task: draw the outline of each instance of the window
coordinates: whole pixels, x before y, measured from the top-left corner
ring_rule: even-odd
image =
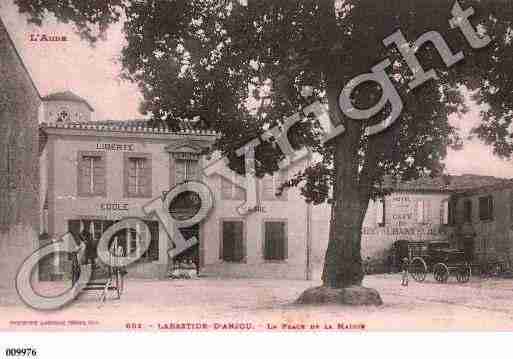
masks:
[[[125,197],[151,197],[152,191],[151,156],[145,154],[129,155],[125,155]]]
[[[385,202],[384,198],[381,198],[376,200],[376,224],[381,227],[385,227]]]
[[[192,159],[176,159],[176,168],[175,177],[176,185],[185,181],[198,180],[199,178],[199,169],[198,160]]]
[[[264,224],[264,259],[267,260],[285,260],[287,257],[287,237],[286,222],[282,221],[265,221]]]
[[[489,195],[490,196],[480,197],[479,200],[479,216],[480,220],[492,220],[493,218],[493,196]]]
[[[276,200],[280,200],[287,201],[287,192],[286,188],[279,196],[277,194],[282,183],[284,183],[287,179],[287,170],[280,170],[276,172],[271,176],[267,175],[263,177],[261,182],[262,192],[262,200],[268,200],[266,201]]]
[[[440,207],[440,223],[444,225],[454,225],[455,223],[456,202],[453,200],[445,199],[441,202]]]
[[[463,202],[464,210],[463,208],[464,219],[464,223],[471,223],[472,221],[472,201],[469,199],[468,199]]]
[[[430,202],[426,200],[419,200],[417,203],[417,223],[423,223],[421,224],[428,223],[430,219],[429,213],[430,211]]]
[[[245,195],[245,190],[242,188],[236,185],[231,181],[221,176],[220,175],[221,181],[221,198],[224,200],[244,200],[246,196]]]
[[[222,221],[221,228],[222,233],[221,244],[221,260],[228,262],[241,262],[245,259],[244,236],[244,221],[226,220]]]
[[[99,240],[104,232],[117,221],[105,220],[90,220],[85,219],[81,220],[68,220],[68,231],[72,233],[76,240],[80,239],[80,234],[86,231],[91,234],[94,240]],[[134,256],[138,254],[137,251],[140,248],[137,242],[136,229],[128,228],[126,229],[122,229],[115,233],[110,239],[109,247],[112,248],[112,246],[116,244],[124,249],[123,250],[124,256]],[[150,245],[147,251],[135,262],[151,262],[159,260],[159,238],[158,221],[144,221],[149,228],[150,232]]]
[[[79,163],[78,186],[78,196],[94,196],[98,195],[105,196],[106,192],[105,163],[103,154],[99,152],[94,152],[90,153],[79,153]]]

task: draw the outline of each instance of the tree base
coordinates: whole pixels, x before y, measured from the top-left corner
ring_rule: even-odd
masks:
[[[358,286],[352,286],[344,288],[333,288],[321,286],[310,288],[303,292],[296,302],[298,304],[340,304],[357,306],[358,305],[374,305],[378,306],[384,304],[378,292],[374,289]]]

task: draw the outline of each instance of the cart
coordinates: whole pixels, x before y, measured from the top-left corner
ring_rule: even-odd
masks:
[[[408,269],[413,279],[419,282],[424,281],[428,273],[432,271],[435,281],[442,283],[446,283],[452,274],[458,282],[463,283],[470,281],[471,271],[471,265],[466,261],[464,252],[456,249],[451,249],[448,242],[436,241],[438,242],[408,242],[410,253],[409,267]]]

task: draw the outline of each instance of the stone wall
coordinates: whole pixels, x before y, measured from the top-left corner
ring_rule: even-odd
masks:
[[[38,115],[41,102],[40,96],[22,62],[10,38],[4,25],[0,19],[0,82],[2,86],[0,93],[0,286],[14,288],[14,279],[19,265],[35,248],[39,231],[39,205],[38,195],[39,179],[38,156]]]

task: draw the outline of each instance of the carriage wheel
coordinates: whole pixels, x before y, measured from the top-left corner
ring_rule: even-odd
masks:
[[[433,272],[435,280],[441,283],[446,283],[449,277],[449,270],[447,266],[443,263],[437,263],[433,268]]]
[[[466,264],[457,270],[457,278],[458,282],[463,283],[469,282],[471,274],[471,269],[470,265]]]
[[[417,257],[413,258],[409,266],[409,271],[414,280],[418,282],[421,282],[425,280],[427,272],[427,266],[424,260],[420,257]]]

